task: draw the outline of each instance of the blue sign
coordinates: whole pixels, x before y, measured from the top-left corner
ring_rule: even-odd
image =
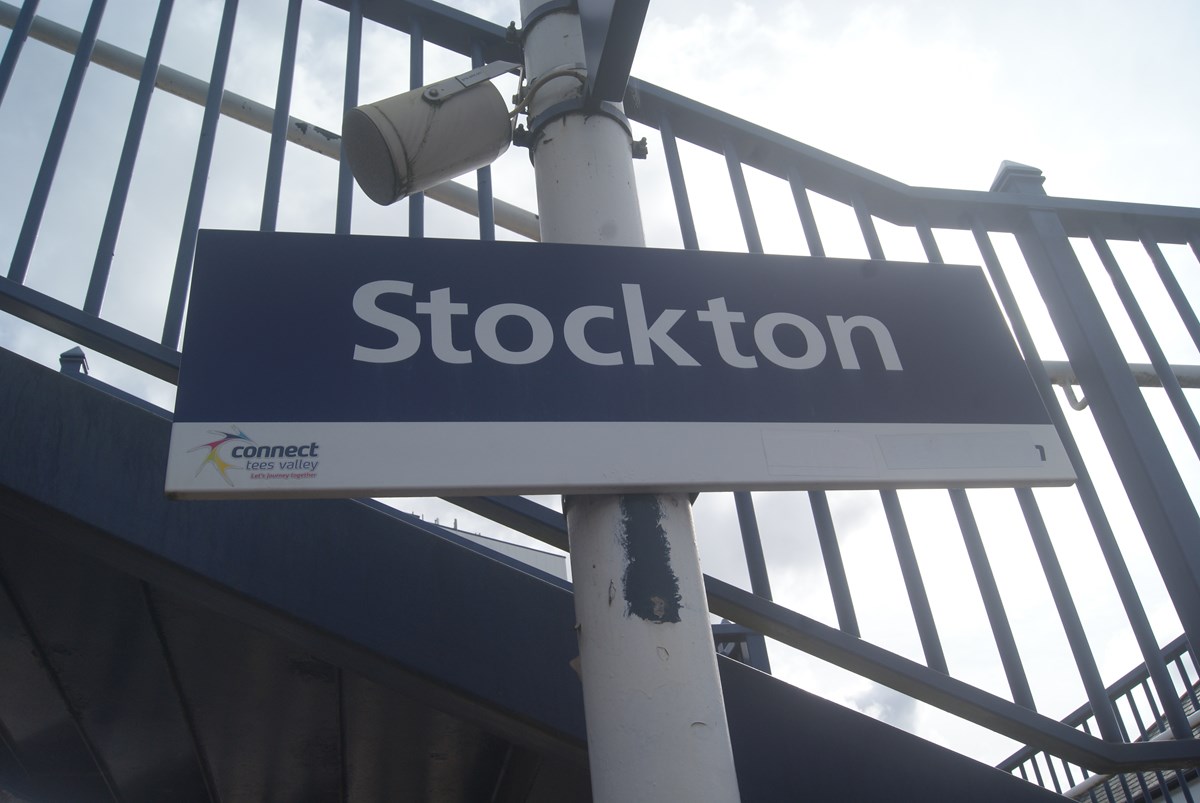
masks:
[[[346,236],[205,231],[200,235],[178,391],[169,490],[180,495],[394,494],[998,484],[1004,482],[1064,483],[1074,479],[1062,448],[980,269],[957,266],[588,246]]]

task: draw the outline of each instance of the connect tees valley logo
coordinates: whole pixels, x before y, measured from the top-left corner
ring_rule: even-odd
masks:
[[[316,442],[280,445],[257,443],[236,425],[228,427],[233,431],[209,430],[217,439],[194,446],[189,452],[204,452],[204,456],[197,468],[197,478],[209,465],[229,487],[236,487],[230,472],[246,472],[245,477],[251,481],[274,480],[296,480],[315,479],[317,472],[320,445]]]

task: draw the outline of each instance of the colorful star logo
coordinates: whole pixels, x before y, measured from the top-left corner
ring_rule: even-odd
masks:
[[[230,487],[234,486],[232,479],[226,473],[228,469],[236,467],[222,459],[219,450],[221,446],[231,441],[238,440],[253,443],[252,439],[250,438],[236,426],[232,426],[234,433],[215,430],[209,430],[213,434],[221,436],[218,440],[198,445],[188,451],[192,452],[207,448],[209,452],[201,463],[196,472],[197,477],[206,465],[212,465],[217,470],[221,477]]]

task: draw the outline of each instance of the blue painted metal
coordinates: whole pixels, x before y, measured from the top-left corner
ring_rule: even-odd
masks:
[[[1031,489],[1018,487],[1016,493],[1063,626],[1067,640],[1080,673],[1082,682],[1102,737],[1111,742],[1122,741],[1119,722],[1108,698],[1078,613],[1036,500]]]
[[[269,150],[260,228],[263,231],[274,231],[276,227],[285,153],[295,63],[295,59],[301,12],[301,0],[289,0],[283,38],[283,42],[270,146]]]
[[[0,59],[0,105],[2,103],[19,57],[25,43],[39,4],[39,0],[25,0],[22,6],[11,32],[3,55]]]
[[[208,95],[202,120],[196,156],[174,271],[167,304],[161,342],[165,346],[174,348],[179,342],[201,214],[211,161],[237,12],[238,0],[225,0],[214,57]]]
[[[1092,243],[1113,284],[1119,298],[1162,383],[1164,389],[1194,450],[1200,456],[1200,425],[1168,360],[1153,332],[1152,326],[1137,301],[1107,241],[1097,232],[1092,235]],[[1158,246],[1151,243],[1155,250]]]
[[[476,183],[479,225],[479,239],[483,241],[495,241],[494,203],[491,165],[477,169],[476,174]],[[482,45],[477,41],[472,43],[471,49],[472,67],[476,69],[485,65]]]
[[[1200,753],[1194,740],[1131,744],[1103,741],[950,677],[778,605],[711,576],[705,576],[711,612],[754,629],[763,634],[908,695],[970,719],[986,721],[994,731],[1024,743],[1035,743],[1057,756],[1099,771],[1114,771],[1189,766],[1200,760]]]
[[[107,321],[97,318],[70,305],[6,278],[0,278],[0,310],[30,322],[49,332],[113,357],[150,375],[172,383],[177,381],[180,355],[174,350]]]
[[[806,188],[801,173],[797,170],[789,173],[788,179],[809,251],[812,256],[825,256],[825,251]]]
[[[650,0],[577,0],[587,71],[587,80],[585,90],[589,110],[596,110],[602,101],[620,102],[625,94],[637,46]]]
[[[1160,660],[1158,643],[1095,486],[1050,383],[1037,349],[988,235],[976,220],[973,227],[976,242],[994,288],[1011,325],[1027,364],[1077,475],[1076,487],[1145,662],[1149,668],[1159,697],[1167,711],[1173,733],[1183,739],[1190,731],[1165,667]]]
[[[897,492],[891,489],[880,491],[881,498],[909,599],[926,662],[931,669],[950,674],[925,587]]]
[[[849,635],[857,637],[861,635],[855,612],[852,595],[849,586],[838,542],[826,493],[822,491],[810,491],[808,495],[820,548],[840,629]]]
[[[765,599],[772,599],[768,570],[764,554],[752,496],[749,492],[735,492],[734,497],[751,584],[752,591]]]
[[[948,668],[921,573],[897,493],[893,490],[882,490],[880,495],[896,552],[922,648],[928,665],[931,669],[949,674]],[[858,197],[852,205],[871,260],[882,260],[886,258],[871,214],[864,200]]]
[[[1143,230],[1138,238],[1149,256],[1166,290],[1194,344],[1200,349],[1200,321],[1154,237],[1147,231]],[[1195,240],[1192,249],[1196,249]]]
[[[343,112],[348,111],[358,105],[358,92],[362,36],[362,24],[363,16],[360,0],[351,0],[349,7],[346,66],[344,85]],[[345,157],[345,148],[344,141],[340,141],[339,173],[336,206],[335,234],[349,234],[351,230],[351,216],[354,184],[348,161]]]
[[[409,61],[410,89],[416,89],[424,85],[424,39],[422,31],[421,17],[413,15],[409,30]],[[408,236],[416,238],[424,237],[424,205],[425,197],[423,193],[414,193],[407,196],[408,216]]]
[[[7,277],[17,283],[24,283],[37,236],[66,138],[106,6],[106,0],[93,0],[67,80],[31,197],[14,251]]]
[[[1200,542],[1193,535],[1200,530],[1200,519],[1138,387],[1130,375],[1110,327],[1067,238],[1067,232],[1053,211],[1032,206],[1026,213],[1027,222],[1016,235],[1038,288],[1053,316],[1063,345],[1084,389],[1108,447],[1189,640],[1194,644],[1200,643]],[[1037,198],[1046,197],[1040,177],[1015,172],[999,177],[995,190]]]
[[[966,492],[961,489],[951,489],[949,493],[968,555],[1011,692],[1015,703],[1036,711],[1036,707],[1029,683],[993,573]]]
[[[409,752],[418,743],[465,792],[436,794],[437,799],[474,800],[487,796],[473,784],[500,775],[507,739],[578,775],[583,733],[578,681],[568,664],[576,648],[568,589],[487,558],[484,549],[445,539],[439,529],[377,505],[346,501],[180,505],[164,500],[157,487],[167,422],[56,373],[0,351],[0,367],[15,380],[0,387],[0,432],[14,460],[0,464],[0,522],[36,522],[38,537],[6,527],[0,541],[5,592],[18,602],[0,605],[1,632],[25,635],[0,638],[0,656],[28,652],[29,635],[59,647],[5,666],[30,672],[21,687],[27,700],[49,678],[78,735],[64,741],[49,777],[91,787],[66,790],[65,799],[91,799],[107,771],[114,800],[343,799],[340,795],[410,799],[429,795],[398,784],[421,783],[422,755]],[[806,788],[827,797],[861,761],[846,744],[879,746],[878,771],[910,779],[894,795],[898,801],[949,800],[966,787],[981,801],[1049,801],[1042,791],[736,663],[720,661],[744,802],[777,800],[780,789]],[[91,464],[69,459],[80,450],[123,471],[96,472]],[[569,778],[545,799],[584,800]],[[789,760],[799,748],[826,769],[816,780],[805,763]],[[0,717],[11,724],[16,702],[0,688]],[[12,742],[23,756],[48,756],[23,737]],[[25,624],[14,629],[4,619],[24,611]],[[378,763],[378,755],[408,756],[404,762]],[[33,394],[42,404],[14,405]]]
[[[964,489],[949,489],[949,494],[983,603],[1014,701],[1032,710],[1036,710],[1032,693],[997,585],[980,536],[969,498]],[[938,245],[931,228],[925,223],[916,228],[929,262],[940,264],[944,262]]]
[[[84,312],[99,315],[116,246],[134,168],[155,84],[174,0],[161,0],[149,41],[142,72],[135,98],[119,163],[83,307]]]
[[[933,262],[937,244],[930,227],[973,230],[998,292],[1008,293],[987,232],[1017,232],[1030,239],[1030,203],[1044,216],[1053,216],[1066,236],[1141,241],[1194,340],[1199,326],[1162,254],[1160,244],[1188,243],[1200,259],[1200,212],[1190,209],[1085,201],[1001,192],[985,193],[912,188],[648,84],[631,79],[625,96],[629,118],[662,130],[685,246],[696,248],[694,225],[689,243],[686,227],[692,223],[676,138],[721,153],[737,152],[736,172],[743,177],[747,165],[790,182],[811,254],[823,254],[824,248],[808,198],[808,191],[854,206],[873,254],[881,251],[871,216],[915,229]],[[84,312],[6,280],[0,280],[0,308],[166,379],[173,379],[179,362],[176,352],[95,318],[99,297]],[[418,17],[421,39],[474,58],[520,60],[516,44],[506,40],[502,28],[428,1],[361,0],[362,16],[405,32]],[[1177,735],[1188,736],[1184,713],[1095,490],[1072,439],[1068,445],[1080,476],[1079,491],[1142,652],[1163,711]],[[834,535],[824,494],[811,494],[814,513],[840,621],[847,632],[856,632],[852,602],[837,555]],[[550,539],[561,538],[556,513],[524,501],[487,499],[466,502]],[[1006,311],[1051,415],[1068,442],[1068,424],[1013,301],[1005,301]],[[935,675],[909,667],[925,690],[918,695],[961,713],[971,708]],[[29,25],[36,2],[25,3],[0,66],[0,79],[6,82],[19,53],[21,20]],[[1131,468],[1153,476],[1164,453],[1156,447],[1117,453],[1118,465],[1145,458],[1154,465]],[[1148,534],[1145,506],[1161,506],[1152,491],[1140,486],[1135,498]],[[350,231],[348,192],[345,205],[339,197],[338,230]],[[347,84],[358,66],[358,47],[350,43]],[[766,616],[767,626],[789,632],[786,616]],[[1034,727],[1030,740],[1046,743],[1046,732]],[[1181,677],[1188,677],[1181,658],[1173,659]],[[841,658],[846,661],[864,660],[885,675],[872,658]],[[332,4],[346,9],[360,0],[339,0]],[[1137,745],[1122,756],[1132,767]],[[1127,401],[1130,383],[1114,396]],[[1051,304],[1057,326],[1062,327],[1060,310]],[[1184,692],[1194,703],[1195,693],[1189,683]],[[1143,418],[1140,422],[1153,432],[1153,422]],[[959,524],[966,539],[971,525]],[[738,208],[750,207],[748,193]],[[726,599],[726,609],[738,607]],[[1093,318],[1088,325],[1104,326]]]
[[[737,207],[748,249],[752,253],[763,253],[764,249],[757,225],[744,174],[743,168],[734,143],[730,142],[724,147],[724,153]]]
[[[677,142],[670,126],[669,118],[665,114],[659,121],[660,136],[666,161],[684,248],[691,250],[699,250],[699,245],[697,233],[689,199]]]

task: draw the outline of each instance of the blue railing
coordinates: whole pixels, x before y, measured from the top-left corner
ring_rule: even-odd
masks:
[[[1030,746],[1003,766],[1031,780],[1062,791],[1090,773],[1143,772],[1150,783],[1200,763],[1200,749],[1188,720],[1197,663],[1186,643],[1200,644],[1200,525],[1185,476],[1200,453],[1200,427],[1186,388],[1197,386],[1197,366],[1173,364],[1161,340],[1165,316],[1200,349],[1200,323],[1178,276],[1182,245],[1200,259],[1200,210],[1047,196],[1039,170],[1006,163],[989,192],[913,188],[647,83],[631,80],[624,105],[633,124],[657,130],[684,248],[700,248],[684,157],[699,148],[724,159],[747,251],[765,251],[745,168],[761,172],[789,190],[808,254],[836,256],[864,248],[871,258],[884,260],[898,235],[910,237],[928,262],[943,263],[943,250],[953,245],[952,261],[983,265],[1080,480],[1074,489],[1045,493],[1015,487],[1007,499],[951,487],[937,503],[950,513],[991,638],[975,635],[969,649],[995,650],[1005,691],[995,694],[954,676],[960,645],[940,630],[933,589],[943,578],[929,575],[930,527],[917,502],[905,492],[811,492],[793,495],[809,512],[837,624],[832,626],[775,601],[755,500],[749,493],[733,494],[749,579],[749,590],[708,576],[711,611],[786,646],[797,649]],[[238,11],[236,0],[224,2],[211,73],[204,81],[160,64],[173,2],[160,2],[144,53],[130,53],[96,38],[105,3],[95,1],[80,31],[35,16],[37,4],[29,0],[19,9],[0,1],[0,24],[12,29],[0,63],[0,103],[4,103],[24,52],[48,45],[73,54],[73,61],[20,226],[10,262],[0,286],[0,310],[166,382],[175,382],[195,238],[206,208],[218,121],[223,117],[270,134],[259,228],[273,230],[278,225],[287,142],[337,160],[339,136],[290,115],[300,2],[291,0],[280,36],[282,55],[273,108],[223,90]],[[120,237],[154,89],[204,107],[178,238],[161,307],[161,336],[153,337],[104,316],[116,245],[129,252],[144,245]],[[31,285],[30,266],[86,71],[92,63],[138,82],[92,268],[76,287]],[[408,37],[410,86],[422,84],[427,43],[476,63],[519,59],[518,41],[502,28],[426,0],[392,3],[338,0],[327,3],[347,20],[343,105],[357,103],[364,18]],[[1032,553],[1024,582],[1044,587],[1089,703],[1064,721],[1039,713],[1026,647],[986,534],[1000,506],[1026,529],[1006,536]],[[885,522],[923,663],[875,644],[852,589],[846,509],[875,510]],[[1105,625],[1129,631],[1146,675],[1127,690],[1106,688],[1068,572],[1076,535],[1084,530],[1104,561],[1086,582],[1116,595],[1125,620]],[[497,227],[536,239],[536,216],[492,196],[492,171],[483,169],[472,188],[454,183],[430,190],[429,197],[478,216],[478,237],[493,240]],[[561,548],[567,547],[562,514],[523,498],[471,498],[452,502]],[[355,219],[352,184],[344,162],[325,192],[333,201],[332,231],[349,234]],[[1169,598],[1185,636],[1163,653],[1147,610],[1147,599]],[[1122,314],[1151,362],[1132,367],[1109,319]],[[1171,304],[1146,310],[1131,285],[1154,277]],[[845,229],[820,224],[819,211],[842,208],[855,223],[857,242],[848,243]],[[427,220],[423,198],[407,201],[407,235],[423,236]],[[1134,575],[1129,551],[1147,547],[1162,579]],[[1144,723],[1162,721],[1173,738],[1150,740]],[[1173,454],[1167,443],[1181,430],[1191,450]],[[1043,360],[1041,351],[1062,348],[1070,362]],[[1127,244],[1140,244],[1145,259],[1133,259]],[[1043,303],[1053,330],[1039,324]],[[1120,307],[1102,302],[1114,293]],[[1147,702],[1133,705],[1135,689]]]

